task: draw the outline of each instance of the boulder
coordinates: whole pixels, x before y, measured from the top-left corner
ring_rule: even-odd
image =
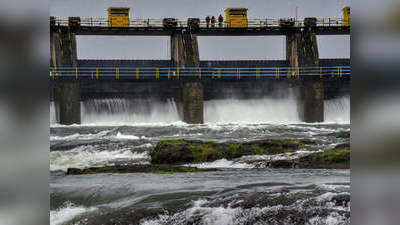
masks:
[[[188,163],[213,161],[224,158],[229,160],[247,155],[259,155],[268,154],[270,155],[288,152],[292,152],[296,150],[301,146],[313,143],[309,141],[285,139],[286,140],[261,140],[239,143],[241,142],[228,142],[220,143],[209,141],[187,140],[182,140],[170,139],[168,140],[161,140],[150,153],[152,159],[152,163],[159,164],[171,164]]]

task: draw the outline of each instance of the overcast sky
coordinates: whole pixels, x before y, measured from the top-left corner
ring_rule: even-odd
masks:
[[[271,18],[294,17],[296,5],[298,8],[298,17],[342,17],[341,9],[350,4],[350,0],[291,0],[287,1],[281,0],[218,0],[112,0],[50,0],[50,15],[65,17],[71,16],[92,17],[106,17],[108,7],[131,7],[131,18],[156,18],[173,17],[183,19],[194,17],[203,18],[208,15],[224,15],[223,9],[233,7],[243,7],[248,8],[248,18]],[[169,37],[133,36],[78,36],[78,58],[103,59],[170,59],[169,44]],[[285,59],[285,36],[271,36],[265,37],[261,36],[251,37],[241,36],[239,37],[199,37],[199,51],[201,60],[212,59],[226,60],[243,59]],[[350,58],[350,36],[318,36],[320,58]]]

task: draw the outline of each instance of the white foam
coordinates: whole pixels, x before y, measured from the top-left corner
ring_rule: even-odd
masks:
[[[326,217],[321,217],[317,216],[310,219],[308,224],[313,225],[318,225],[322,224],[331,225],[335,225],[348,224],[348,222],[346,222],[346,218],[338,213],[336,212],[332,212]]]
[[[234,168],[239,169],[250,168],[254,168],[254,166],[250,164],[232,161],[230,161],[226,159],[222,159],[211,162],[207,162],[194,164],[186,164],[186,166],[188,166],[200,168]]]
[[[65,205],[65,206],[57,210],[54,210],[50,211],[50,224],[53,225],[63,224],[71,220],[77,216],[90,212],[97,210],[98,209],[94,207],[90,207],[76,206],[69,202]]]
[[[165,214],[159,216],[155,219],[141,221],[141,225],[179,224],[186,224],[185,222],[195,219],[199,224],[210,225],[235,225],[246,224],[250,221],[252,221],[256,218],[262,218],[270,214],[275,215],[281,211],[287,209],[300,210],[298,211],[304,210],[298,205],[287,206],[279,205],[264,207],[256,207],[244,209],[240,207],[235,208],[227,207],[207,207],[203,205],[208,201],[203,200],[199,200],[194,202],[192,207],[185,210],[185,211],[171,215]],[[315,217],[310,219],[307,224],[327,224],[332,225],[347,224],[347,218],[335,212],[331,212],[327,217]]]
[[[333,197],[334,197],[341,194],[349,194],[345,192],[339,193],[327,192],[321,195],[316,198],[319,201],[331,201]]]
[[[161,215],[156,219],[144,221],[141,222],[141,225],[153,225],[166,224],[171,223],[171,221],[181,224],[180,222],[186,218],[186,220],[191,219],[189,218],[200,216],[201,218],[201,224],[208,225],[230,225],[237,224],[235,220],[236,215],[240,213],[241,208],[234,208],[212,207],[205,207],[201,206],[207,201],[199,200],[194,202],[192,207],[180,213],[175,214],[171,216],[167,215]]]
[[[350,185],[334,184],[317,184],[317,187],[320,189],[330,191],[341,191],[350,190]]]
[[[237,160],[247,162],[264,160],[262,161],[268,161],[287,160],[292,160],[297,159],[301,157],[312,153],[316,153],[323,152],[323,150],[311,151],[297,150],[299,151],[294,152],[284,153],[272,155],[253,155],[243,156]]]
[[[76,133],[71,135],[65,136],[50,136],[50,141],[66,140],[71,140],[76,139],[81,135],[78,133]]]
[[[115,138],[118,139],[125,139],[136,140],[140,139],[140,138],[134,135],[126,135],[122,134],[119,132],[118,132]]]
[[[54,151],[50,152],[50,171],[56,171],[58,170],[67,171],[68,168],[84,168],[93,166],[104,165],[112,165],[116,161],[129,161],[133,160],[141,164],[147,164],[150,160],[150,156],[146,152],[140,153],[133,152],[127,149],[123,149],[112,151],[98,151],[92,146],[82,146],[69,151]]]
[[[151,148],[154,146],[150,143],[148,143],[141,145],[132,147],[135,149],[138,148]],[[143,140],[143,137],[142,138]]]
[[[295,152],[277,154],[273,155],[249,155],[238,158],[233,161],[225,159],[222,159],[211,162],[195,163],[185,164],[185,166],[188,166],[200,168],[220,168],[243,169],[248,169],[255,168],[257,163],[258,165],[260,161],[270,162],[268,161],[287,160],[293,160],[309,154],[323,152],[323,150],[311,151],[299,150]]]
[[[76,133],[71,135],[65,136],[50,136],[50,141],[68,140],[73,140],[77,139],[82,140],[87,140],[99,138],[106,136],[110,131],[111,130],[105,130],[95,134],[84,134]]]

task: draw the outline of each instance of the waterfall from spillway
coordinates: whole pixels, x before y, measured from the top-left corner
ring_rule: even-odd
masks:
[[[326,123],[350,124],[350,96],[345,96],[341,97],[329,100],[325,100],[324,104],[325,106],[324,110],[325,114],[324,113]]]
[[[261,99],[249,99],[243,100],[235,99],[213,100],[205,102],[205,123],[249,123],[251,124],[256,123],[296,123],[300,122],[297,111],[297,107],[295,99],[281,99],[263,98]]]
[[[256,98],[240,98],[241,92],[237,89],[233,89],[231,98],[218,100],[212,100],[205,102],[205,123],[240,123],[247,124],[270,123],[274,124],[279,123],[287,124],[288,123],[299,123],[300,121],[297,110],[296,89],[285,86],[281,86],[277,85],[273,91],[264,90],[260,92],[261,94],[266,93],[270,94]]]
[[[49,109],[50,115],[50,124],[56,124],[57,121],[56,116],[56,112],[55,107],[56,109],[54,101],[51,101],[50,104],[50,111]]]
[[[165,102],[158,101],[153,99],[139,99],[135,100],[115,98],[109,99],[94,99],[82,102],[82,124],[133,124],[156,123],[171,123],[179,121],[179,117],[177,107],[174,100],[168,100]]]
[[[108,99],[94,99],[82,102],[81,108],[82,124],[117,125],[144,124],[158,123],[169,124],[180,121],[176,103],[172,99],[165,102],[158,101],[153,99],[134,100],[114,98]],[[256,99],[226,99],[205,101],[204,106],[204,113],[205,123],[241,123],[245,124],[264,123],[281,123],[285,124],[292,123],[301,123],[297,111],[297,104],[295,95],[291,94],[282,98],[267,98],[267,97]],[[350,124],[350,97],[347,96],[325,101],[325,123],[329,123]],[[50,124],[56,124],[55,107],[54,102],[50,102]]]

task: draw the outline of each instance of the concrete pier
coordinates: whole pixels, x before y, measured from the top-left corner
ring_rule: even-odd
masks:
[[[51,64],[55,66],[77,66],[78,63],[77,56],[76,35],[70,31],[61,31],[59,32],[50,32],[50,44]]]
[[[59,119],[58,123],[66,125],[75,124],[81,124],[81,117],[80,94],[80,84],[77,82],[71,81],[73,82],[66,82],[60,83],[56,89],[55,97],[56,103],[57,101],[56,105],[58,108]]]
[[[302,121],[307,123],[320,122],[324,122],[324,87],[323,82],[319,81],[306,80],[302,82],[299,88],[300,95],[298,101],[298,109],[299,115]]]
[[[183,121],[190,124],[200,124],[204,123],[204,97],[203,84],[200,82],[183,82],[182,85],[182,97]]]
[[[199,124],[204,123],[204,97],[203,84],[198,81],[189,80],[184,80],[181,86],[181,99],[178,108],[181,109],[180,113],[184,122],[191,124]],[[200,65],[198,46],[197,35],[188,31],[184,31],[181,33],[176,33],[172,34],[171,39],[171,55],[172,65],[176,67],[199,67]]]
[[[313,33],[311,28],[305,28],[302,32],[290,33],[286,35],[286,57],[290,67],[319,66],[319,58],[317,42],[315,33]],[[320,80],[304,78],[299,86],[300,92],[298,102],[298,108],[299,116],[302,121],[310,123],[315,122],[320,122],[324,121],[324,86],[322,81]]]
[[[55,103],[57,114],[58,114],[57,121],[61,124],[67,125],[72,124],[79,124],[81,121],[80,92],[80,84],[78,79],[73,81],[65,82],[59,84],[56,88],[55,95],[56,93],[55,99],[56,103]],[[50,31],[50,48],[51,60],[50,64],[56,67],[59,66],[69,66],[73,67],[78,65],[77,54],[76,39],[76,35],[72,31],[66,30],[68,31],[63,30],[63,31],[56,32]]]
[[[172,65],[178,67],[198,67],[200,63],[199,56],[198,46],[197,35],[188,31],[184,31],[181,33],[173,33],[171,36],[171,55]]]

